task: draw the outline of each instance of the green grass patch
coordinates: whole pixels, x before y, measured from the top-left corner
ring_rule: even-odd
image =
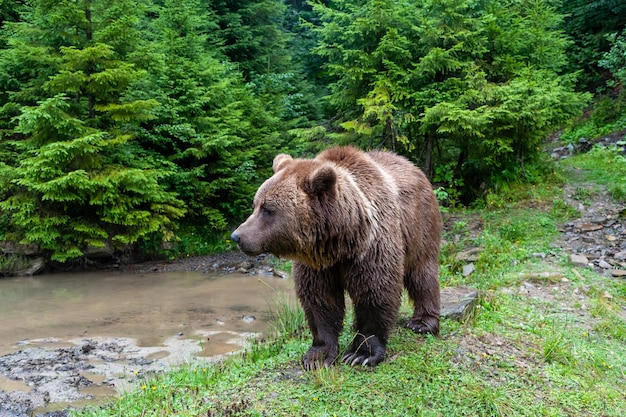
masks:
[[[560,164],[564,167],[570,168],[570,171],[565,171],[565,175],[571,178],[577,174],[577,171],[584,171],[584,175],[589,180],[606,186],[612,198],[621,202],[626,202],[626,155],[617,147],[613,146],[609,147],[595,146],[589,153],[582,154],[563,160]],[[583,200],[589,197],[590,190],[580,188],[575,195]],[[577,196],[580,191],[581,195]]]

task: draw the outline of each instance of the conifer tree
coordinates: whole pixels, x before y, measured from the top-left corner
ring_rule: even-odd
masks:
[[[153,22],[150,29],[154,39],[153,48],[164,53],[154,54],[149,67],[150,78],[137,94],[150,91],[162,104],[155,114],[157,118],[143,123],[140,139],[144,147],[162,155],[175,164],[175,174],[168,179],[171,188],[180,191],[180,196],[187,202],[189,210],[185,222],[215,233],[224,232],[230,222],[240,218],[248,210],[257,180],[257,165],[266,166],[273,149],[271,133],[277,120],[270,115],[241,75],[223,54],[221,37],[213,36],[217,31],[218,18],[206,4],[198,0],[164,0],[158,10],[159,17]]]
[[[286,8],[283,2],[279,0],[212,0],[211,5],[216,14],[221,32],[220,36],[224,41],[224,50],[230,61],[237,64],[238,68],[248,80],[252,74],[267,74],[284,72],[287,67],[289,60],[288,54],[285,48],[288,38],[282,27],[282,22]]]
[[[125,96],[129,86],[146,76],[127,59],[139,37],[135,27],[142,3],[128,0],[74,2],[68,1],[34,0],[23,21],[12,26],[8,49],[3,52],[4,80],[13,80],[6,105],[22,106],[21,114],[14,119],[17,124],[8,138],[20,152],[20,159],[10,164],[13,168],[8,196],[0,205],[11,217],[11,231],[5,238],[38,245],[49,254],[52,260],[63,262],[82,257],[89,247],[125,248],[142,238],[158,233],[166,239],[172,238],[173,220],[184,214],[184,205],[173,193],[166,190],[161,182],[171,173],[163,169],[146,167],[134,142],[132,125],[150,118],[158,103],[151,99],[128,100]],[[11,71],[24,63],[23,58],[31,56],[29,70]]]
[[[539,139],[552,127],[580,111],[585,98],[574,93],[570,78],[558,75],[565,61],[565,39],[558,29],[561,18],[547,1],[514,0],[476,2],[471,0],[427,1],[420,2],[381,0],[338,0],[329,7],[317,2],[314,7],[322,23],[315,28],[320,42],[315,51],[326,60],[325,67],[334,77],[329,98],[335,112],[339,112],[341,126],[348,132],[347,139],[365,146],[391,148],[405,153],[422,165],[426,173],[437,180],[456,178],[457,184],[464,184],[474,197],[480,185],[507,171],[512,178],[524,172],[526,162],[537,154]]]

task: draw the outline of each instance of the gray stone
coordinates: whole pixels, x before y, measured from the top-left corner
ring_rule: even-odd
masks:
[[[606,223],[608,219],[606,216],[601,216],[595,216],[590,219],[590,222],[594,224],[601,224]]]
[[[617,269],[611,271],[611,275],[614,277],[626,278],[626,270],[617,270]]]
[[[38,258],[28,259],[28,265],[23,269],[15,271],[14,275],[21,276],[30,276],[35,275],[42,271],[46,265],[45,259],[42,257],[36,257]]]
[[[7,255],[17,255],[32,256],[40,254],[41,252],[40,248],[35,244],[22,244],[10,241],[0,241],[0,252]]]
[[[479,255],[482,250],[483,249],[479,248],[475,247],[476,248],[471,248],[456,254],[455,259],[458,262],[475,262],[478,258]]]
[[[571,255],[570,256],[570,261],[574,266],[583,267],[588,267],[589,265],[589,261],[587,257],[583,255],[573,254]]]
[[[626,260],[626,251],[622,251],[615,254],[614,257],[617,260]]]
[[[466,277],[470,275],[475,271],[475,267],[473,263],[469,263],[471,264],[464,265],[462,269],[462,274],[465,278]]]
[[[591,232],[603,229],[603,226],[600,224],[594,224],[584,223],[579,225],[579,229],[583,232]]]
[[[256,319],[257,318],[253,315],[244,315],[242,319],[244,322],[249,324],[250,323],[254,322]]]
[[[454,320],[462,320],[466,318],[476,306],[478,298],[478,292],[475,288],[467,287],[453,287],[449,288],[441,288],[441,317],[445,317]]]
[[[101,246],[88,245],[83,251],[86,258],[93,259],[108,259],[113,257],[114,253],[114,249],[110,243],[106,242]]]
[[[609,269],[613,267],[610,264],[603,260],[601,260],[598,262],[598,266],[603,269]]]

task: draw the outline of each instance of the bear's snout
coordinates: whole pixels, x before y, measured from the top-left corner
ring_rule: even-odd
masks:
[[[236,231],[231,234],[231,240],[235,242],[235,243],[239,245],[241,240],[241,238],[239,234]]]
[[[254,238],[255,233],[249,229],[249,226],[242,229],[246,224],[244,223],[234,231],[231,235],[231,240],[236,243],[241,251],[248,255],[253,256],[262,253],[261,247],[260,247],[258,239]]]

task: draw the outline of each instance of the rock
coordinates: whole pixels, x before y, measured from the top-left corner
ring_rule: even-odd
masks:
[[[108,259],[113,257],[114,253],[114,249],[110,243],[106,242],[105,244],[101,246],[89,245],[83,250],[84,256],[90,259]]]
[[[473,263],[469,263],[471,264],[464,265],[462,269],[462,274],[465,278],[466,277],[470,275],[475,271],[475,267]]]
[[[578,228],[583,232],[591,232],[603,229],[603,225],[599,224],[583,223],[578,226]]]
[[[606,223],[608,219],[606,216],[595,216],[590,219],[591,224],[592,223],[597,225]]]
[[[618,270],[616,269],[611,271],[611,274],[613,277],[626,278],[626,270]]]
[[[616,253],[614,256],[615,259],[619,261],[626,260],[626,251],[623,251]]]
[[[22,244],[10,241],[0,241],[0,251],[5,254],[10,255],[17,255],[32,256],[37,255],[41,253],[39,246],[35,244]]]
[[[243,260],[237,267],[237,271],[244,274],[249,272],[254,268],[255,264],[249,260]]]
[[[477,261],[479,255],[482,250],[481,248],[474,247],[458,253],[456,254],[455,259],[458,262],[473,262]]]
[[[462,320],[466,318],[474,308],[477,303],[478,297],[478,292],[476,289],[469,287],[454,287],[450,288],[441,288],[441,316],[454,320]]]
[[[603,260],[601,260],[598,262],[598,266],[603,269],[609,269],[613,267],[610,264]]]
[[[256,320],[256,317],[253,315],[244,315],[242,319],[245,323],[251,323]]]
[[[45,268],[46,264],[44,257],[36,257],[38,258],[28,259],[28,265],[23,269],[15,271],[14,274],[18,276],[30,276],[35,275],[40,272]]]
[[[272,271],[273,276],[275,276],[282,279],[288,279],[289,277],[287,273],[274,269]]]
[[[588,267],[589,265],[589,261],[587,257],[583,255],[573,254],[571,255],[570,256],[570,262],[575,265],[573,266],[584,267]]]

